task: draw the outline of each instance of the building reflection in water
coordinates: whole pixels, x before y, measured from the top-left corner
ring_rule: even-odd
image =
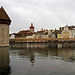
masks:
[[[9,58],[9,48],[7,47],[2,48],[4,47],[0,48],[0,75],[9,75],[10,73]]]
[[[33,66],[35,62],[35,58],[34,54],[31,54],[30,56],[30,60],[32,64],[32,66]]]
[[[39,58],[43,59],[41,58],[45,59],[49,57],[49,58],[54,59],[58,59],[62,60],[66,62],[74,62],[75,60],[75,49],[65,48],[61,49],[57,49],[53,48],[55,49],[42,48],[36,49],[38,48],[34,49],[27,49],[19,50],[19,54],[20,58],[27,59],[28,57],[28,60],[32,63],[32,67],[33,65],[36,61],[35,62],[35,58],[38,58],[41,59]]]
[[[75,49],[67,48],[61,48],[63,49],[59,49],[53,50],[55,49],[49,50],[48,51],[48,55],[49,55],[55,58],[54,56],[57,56],[59,58],[60,56],[61,60],[62,60],[66,62],[74,62],[75,60]]]

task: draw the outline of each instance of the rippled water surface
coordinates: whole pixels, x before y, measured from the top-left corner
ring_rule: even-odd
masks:
[[[50,49],[46,48],[40,48],[30,49],[32,48],[26,49],[14,49],[4,48],[0,48],[0,75],[2,74],[5,75],[3,74],[8,75],[75,75],[75,48],[68,48],[58,49],[54,48]]]

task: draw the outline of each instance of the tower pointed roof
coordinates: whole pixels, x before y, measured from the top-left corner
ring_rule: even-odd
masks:
[[[11,20],[7,14],[3,7],[1,7],[0,10],[0,24],[2,21],[2,24],[4,20],[4,24],[6,20],[7,21],[9,22],[8,25],[10,24]]]

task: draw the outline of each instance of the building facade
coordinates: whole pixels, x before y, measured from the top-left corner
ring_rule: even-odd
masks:
[[[63,30],[62,29],[63,38],[75,38],[75,26],[65,26]]]

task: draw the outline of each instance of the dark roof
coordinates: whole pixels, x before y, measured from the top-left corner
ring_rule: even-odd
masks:
[[[44,31],[37,31],[37,33],[44,33]]]
[[[16,34],[24,34],[30,32],[29,30],[22,30],[24,31],[20,31]]]
[[[11,22],[11,20],[7,14],[3,7],[1,7],[0,10],[0,20],[7,20]]]
[[[32,36],[32,35],[37,33],[35,32],[33,33],[28,30],[21,30],[23,31],[19,31],[16,35],[15,33],[16,37],[28,36]]]
[[[68,26],[69,30],[74,30],[75,28],[75,26]]]
[[[47,35],[48,34],[48,30],[46,30],[48,29],[44,30],[44,35]]]
[[[62,34],[62,32],[60,31],[58,31],[57,34]]]
[[[73,26],[68,26],[69,31],[70,30],[74,30],[75,28],[74,24]],[[64,29],[64,27],[60,27],[62,28],[63,31]]]
[[[58,30],[54,30],[56,31],[52,32],[52,34],[57,34],[62,32]]]

